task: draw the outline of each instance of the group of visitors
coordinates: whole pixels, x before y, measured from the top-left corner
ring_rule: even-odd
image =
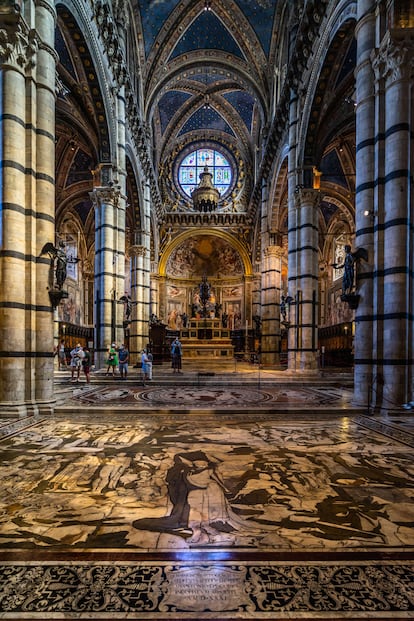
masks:
[[[86,379],[86,383],[90,383],[91,354],[88,347],[82,347],[79,342],[75,347],[70,353],[71,383],[79,383],[80,379],[80,374],[82,368]]]
[[[126,380],[128,375],[129,351],[125,345],[122,343],[118,349],[115,342],[108,346],[107,361],[106,359],[107,369],[106,374],[107,376],[111,373],[114,378],[117,367],[119,370],[121,380]]]
[[[116,373],[116,369],[119,369],[120,380],[126,380],[128,376],[129,354],[128,348],[122,343],[118,348],[115,342],[108,346],[106,360],[106,376],[111,375],[115,377]],[[78,343],[70,352],[70,360],[69,367],[71,371],[71,383],[79,383],[82,368],[87,383],[90,384],[91,354],[89,348]],[[152,380],[152,374],[153,356],[149,347],[142,349],[140,357],[141,375],[143,385]],[[171,356],[173,373],[182,373],[182,346],[178,337],[172,342],[171,349]],[[61,370],[68,368],[65,344],[63,338],[54,352],[58,355],[58,369]]]

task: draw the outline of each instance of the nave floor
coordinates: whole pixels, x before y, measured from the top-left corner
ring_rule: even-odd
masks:
[[[347,382],[303,384],[276,385],[274,377],[259,385],[247,373],[237,382],[224,382],[222,377],[184,383],[154,381],[154,386],[141,388],[135,380],[122,383],[112,378],[85,388],[57,381],[58,406],[54,418],[4,421],[0,424],[0,619],[188,619],[193,621],[235,619],[414,619],[414,420],[409,415],[369,416],[351,406]],[[271,395],[254,407],[255,396]],[[174,389],[179,403],[170,404]],[[127,399],[115,391],[129,390]]]

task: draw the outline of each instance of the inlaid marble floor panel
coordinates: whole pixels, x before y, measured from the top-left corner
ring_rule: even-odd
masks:
[[[348,416],[317,420],[311,418],[246,420],[230,411],[228,415],[151,417],[150,412],[112,416],[84,411],[78,417],[28,421],[0,441],[0,618],[8,618],[169,619],[239,619],[320,618],[408,618],[414,617],[414,435],[411,429],[367,416]]]
[[[187,386],[176,385],[168,386],[149,386],[145,387],[114,382],[103,386],[89,386],[85,384],[67,388],[61,392],[60,399],[62,405],[82,404],[82,407],[95,406],[124,406],[141,410],[165,408],[179,410],[191,408],[198,409],[239,409],[253,408],[257,410],[281,408],[285,411],[291,407],[311,407],[315,408],[333,406],[339,409],[351,408],[352,392],[349,388],[331,386],[322,388],[316,387],[274,386],[270,384],[248,383],[244,385],[216,386],[212,384]]]

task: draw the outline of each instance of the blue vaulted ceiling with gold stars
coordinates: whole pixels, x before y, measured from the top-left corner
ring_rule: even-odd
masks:
[[[189,0],[185,1],[145,0],[138,3],[136,14],[145,53],[143,60],[147,104],[146,117],[152,125],[159,161],[167,159],[166,148],[171,149],[174,144],[180,147],[190,140],[205,140],[221,143],[223,139],[234,152],[240,152],[247,163],[254,155],[253,146],[267,120],[271,77],[268,73],[272,51],[271,44],[277,17],[277,1],[273,0]]]

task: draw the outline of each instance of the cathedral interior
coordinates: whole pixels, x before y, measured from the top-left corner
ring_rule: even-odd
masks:
[[[143,620],[414,619],[414,376],[414,237],[413,232],[414,0],[0,0],[0,135],[0,619],[139,619]],[[122,377],[107,353],[122,346],[129,352],[128,373]],[[91,373],[73,363],[76,347],[89,351]],[[179,367],[170,353],[176,337],[182,345]],[[151,373],[141,367],[143,352],[152,353]]]

